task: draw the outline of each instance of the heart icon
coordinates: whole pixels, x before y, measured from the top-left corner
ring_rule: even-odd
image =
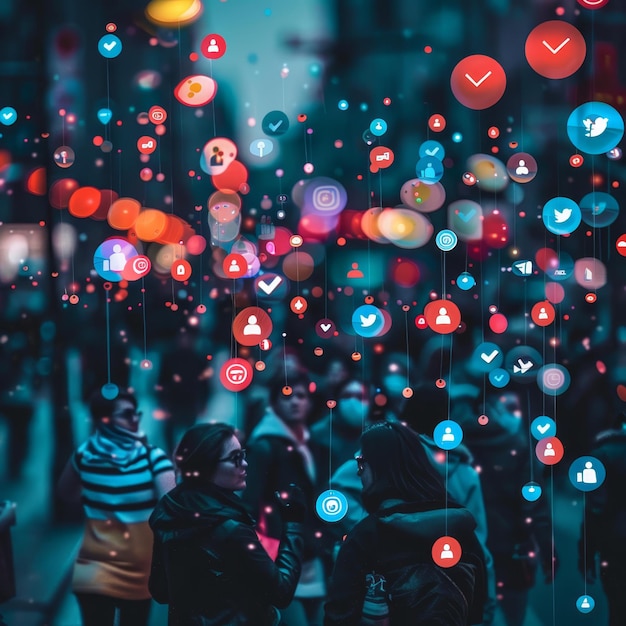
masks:
[[[320,327],[324,332],[328,332],[329,330],[332,326],[331,324],[323,323],[319,325],[321,326]]]
[[[626,386],[622,384],[617,385],[617,394],[620,399],[624,402],[626,402]]]
[[[328,400],[326,404],[329,409],[334,409],[336,406],[336,401],[334,400]]]

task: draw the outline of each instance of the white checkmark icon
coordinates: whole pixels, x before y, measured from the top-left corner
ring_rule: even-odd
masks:
[[[564,40],[561,43],[557,48],[553,48],[548,44],[546,40],[542,41],[543,45],[550,50],[552,54],[556,54],[570,41],[569,37]]]
[[[483,352],[480,356],[482,360],[486,362],[487,363],[491,363],[494,359],[499,353],[499,351],[495,349],[488,355],[487,354]]]
[[[258,286],[266,295],[270,295],[282,282],[282,278],[277,275],[272,280],[269,284],[262,280],[258,281]]]
[[[467,73],[466,72],[465,76],[477,89],[492,73],[492,71],[488,71],[480,80],[476,81]]]
[[[540,434],[544,434],[550,429],[550,425],[548,422],[547,424],[541,425],[537,425],[537,430],[538,430]]]
[[[104,43],[103,46],[107,51],[111,51],[117,44],[117,42],[113,41],[112,41],[108,43]]]
[[[435,148],[431,150],[429,149],[425,150],[426,155],[430,156],[434,156],[439,150],[439,147],[435,147]]]
[[[329,331],[332,326],[331,324],[325,323],[321,323],[320,326],[321,330],[325,333]]]
[[[9,119],[11,118],[13,114],[11,113],[4,113],[3,116],[5,119]]]

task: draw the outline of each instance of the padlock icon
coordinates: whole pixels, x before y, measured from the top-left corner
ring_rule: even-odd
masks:
[[[178,265],[177,264],[176,273],[179,276],[184,276],[186,272],[185,267],[182,263]]]

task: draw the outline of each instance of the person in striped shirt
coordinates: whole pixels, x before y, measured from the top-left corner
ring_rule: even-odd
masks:
[[[173,464],[163,450],[150,445],[139,427],[140,415],[135,396],[127,391],[120,391],[114,399],[105,398],[99,390],[90,396],[89,407],[96,431],[75,451],[66,464],[58,484],[59,494],[66,500],[81,500],[86,519],[82,543],[74,568],[72,586],[78,601],[84,626],[113,626],[117,610],[120,615],[119,626],[145,626],[148,622],[151,600],[148,584],[151,563],[153,536],[147,521],[159,498],[176,486]]]

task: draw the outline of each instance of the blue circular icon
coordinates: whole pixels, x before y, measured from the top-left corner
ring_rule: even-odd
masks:
[[[544,272],[551,278],[556,281],[562,281],[568,279],[574,273],[575,263],[573,259],[569,253],[563,251],[562,250],[558,256],[556,265],[551,262]]]
[[[583,456],[574,460],[571,464],[568,473],[569,479],[573,486],[581,491],[587,492],[595,490],[602,485],[606,477],[606,470],[602,462],[597,458],[590,456]]]
[[[118,282],[122,280],[122,273],[128,260],[134,257],[138,256],[138,252],[134,246],[125,239],[115,237],[106,240],[97,247],[93,258],[94,268],[100,277],[108,281],[114,282]]]
[[[535,502],[540,498],[542,494],[542,490],[541,486],[537,483],[531,481],[525,484],[521,489],[522,495],[524,499],[530,502]]]
[[[98,51],[104,58],[111,59],[116,57],[122,52],[122,42],[116,35],[110,34],[105,34],[98,42]]]
[[[595,191],[586,195],[581,199],[580,204],[583,222],[588,225],[594,227],[604,227],[613,223],[617,218],[619,214],[619,205],[616,199],[608,193]]]
[[[548,201],[543,208],[542,216],[545,227],[551,232],[558,235],[564,235],[571,234],[580,224],[582,217],[580,208],[574,200],[564,197],[555,197]]]
[[[348,504],[347,500],[343,494],[336,490],[326,490],[319,495],[316,501],[316,513],[323,521],[330,522],[335,522],[339,521],[347,514],[348,508]]]
[[[432,140],[427,140],[420,145],[419,150],[419,154],[420,158],[429,157],[438,159],[439,161],[443,161],[445,157],[445,150],[442,144],[436,141]]]
[[[616,147],[609,151],[606,155],[608,159],[613,160],[618,160],[622,158],[623,154],[622,149],[618,147]]]
[[[345,111],[346,110],[349,108],[349,104],[347,100],[343,99],[339,101],[337,107],[338,105],[339,110]]]
[[[17,111],[12,107],[6,106],[8,107],[3,107],[0,111],[0,123],[6,126],[9,126],[15,123],[17,119]]]
[[[355,310],[352,316],[352,324],[356,333],[364,337],[371,337],[378,336],[384,327],[385,321],[381,311],[375,306],[366,304],[359,307]]]
[[[383,135],[387,130],[387,125],[386,121],[381,118],[375,118],[371,123],[369,127],[371,133],[378,137]]]
[[[595,605],[595,601],[590,595],[584,595],[579,597],[576,601],[576,606],[578,610],[582,613],[590,613],[594,609]]]
[[[553,364],[547,364],[540,368],[537,374],[537,383],[539,387],[546,395],[557,396],[565,392],[569,387],[571,381],[571,377],[567,369],[563,365],[551,363]]]
[[[257,139],[252,141],[250,145],[249,149],[252,155],[262,158],[270,154],[273,150],[274,145],[272,141],[268,138],[261,139]]]
[[[456,246],[458,242],[458,238],[455,232],[449,229],[445,229],[438,232],[435,239],[436,245],[443,251],[448,251],[452,250]]]
[[[433,433],[433,438],[437,446],[445,450],[450,450],[455,448],[462,442],[463,436],[463,431],[460,425],[456,421],[450,420],[444,420],[439,423],[436,426]]]
[[[567,133],[570,140],[577,149],[588,154],[603,154],[615,148],[622,138],[624,133],[624,122],[618,111],[608,104],[601,102],[588,102],[576,108],[570,115],[567,122]]]
[[[113,115],[111,110],[107,108],[102,108],[97,111],[97,117],[100,122],[104,125],[105,125],[112,119],[112,115]]]
[[[266,114],[263,119],[261,126],[264,133],[269,136],[280,136],[287,132],[289,128],[289,120],[286,114],[279,110],[275,110]]]
[[[438,159],[434,157],[427,156],[419,159],[416,165],[416,175],[420,182],[431,185],[437,183],[443,175],[444,169],[442,162]]]
[[[488,376],[490,381],[491,385],[497,388],[502,388],[506,386],[510,381],[510,375],[505,369],[497,368],[490,371]]]
[[[538,416],[531,422],[531,433],[534,438],[538,440],[548,437],[552,437],[556,436],[556,424],[554,420],[547,416]]]
[[[347,202],[347,193],[345,187],[337,181],[328,177],[317,177],[310,180],[306,185],[304,192],[303,210],[307,213],[315,213],[325,216],[330,216],[339,214],[345,207]]]
[[[536,380],[536,373],[543,363],[541,355],[537,350],[529,346],[518,346],[512,349],[506,354],[504,362],[504,367],[509,373],[514,381],[525,383],[530,383]]]
[[[499,346],[490,342],[481,342],[475,349],[471,357],[470,362],[471,370],[482,373],[486,373],[492,370],[500,367],[503,361],[503,353]]]
[[[476,282],[473,276],[468,272],[463,272],[456,278],[456,283],[457,287],[464,291],[468,291],[475,286]]]
[[[117,385],[113,383],[105,383],[101,388],[101,393],[104,398],[108,400],[112,400],[116,398],[119,393],[119,389]]]

